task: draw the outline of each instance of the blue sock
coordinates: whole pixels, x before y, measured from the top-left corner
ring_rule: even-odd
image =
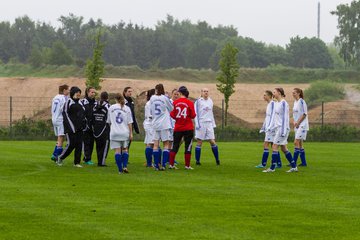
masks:
[[[276,166],[277,161],[278,163],[279,152],[277,151],[273,151],[272,154],[272,158],[271,165],[270,169],[274,170]]]
[[[162,166],[163,167],[165,168],[166,167],[166,163],[169,162],[169,150],[167,149],[163,149],[165,150],[161,153],[163,153]]]
[[[160,157],[160,153],[159,150],[153,150],[154,162],[155,168],[159,168]]]
[[[295,162],[292,157],[291,153],[288,151],[285,153],[285,155],[287,159],[291,165],[292,168],[295,168],[296,166]]]
[[[278,167],[282,167],[282,163],[280,153],[279,151],[278,154],[277,163]]]
[[[57,153],[57,146],[56,144],[53,152],[52,155],[56,157],[58,156]]]
[[[127,167],[129,156],[128,152],[123,152],[122,157],[123,168],[127,168]]]
[[[123,171],[122,166],[122,156],[121,154],[117,154],[116,152],[115,157],[115,161],[117,165],[119,172],[122,172]]]
[[[57,147],[56,152],[56,156],[60,156],[63,150],[63,148],[61,147]]]
[[[150,147],[146,147],[145,152],[146,159],[147,163],[147,167],[151,167],[152,163],[152,161],[153,149]]]
[[[216,145],[214,145],[210,148],[212,148],[212,151],[216,161],[218,162],[219,160],[218,146]]]
[[[264,149],[262,159],[262,165],[265,166],[266,166],[268,157],[269,155],[269,149],[265,148]]]
[[[300,149],[295,147],[294,149],[294,153],[293,158],[295,162],[296,165],[297,161],[297,160],[300,153]]]
[[[307,164],[305,156],[305,152],[303,148],[301,148],[300,151],[300,158],[303,166],[304,164],[306,167]]]
[[[196,146],[195,149],[195,156],[196,162],[200,162],[201,150],[201,146]]]

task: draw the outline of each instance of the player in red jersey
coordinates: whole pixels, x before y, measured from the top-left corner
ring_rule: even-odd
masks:
[[[196,115],[194,107],[194,103],[188,99],[189,92],[185,86],[181,86],[178,91],[181,97],[173,102],[174,108],[169,115],[175,120],[174,135],[174,140],[173,147],[170,153],[170,158],[169,160],[170,164],[169,169],[177,169],[174,165],[174,160],[177,153],[179,149],[180,143],[182,138],[184,138],[185,146],[185,170],[190,170],[194,169],[190,165],[191,153],[194,127],[192,119],[196,118]]]

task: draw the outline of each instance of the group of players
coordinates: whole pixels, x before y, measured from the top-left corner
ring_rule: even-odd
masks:
[[[282,166],[279,151],[279,147],[280,147],[290,164],[291,168],[287,172],[298,172],[298,166],[306,167],[307,165],[303,143],[306,138],[309,127],[307,107],[302,89],[298,88],[294,88],[292,94],[294,98],[293,115],[293,123],[295,134],[295,139],[294,143],[295,147],[293,155],[290,152],[287,147],[287,141],[290,130],[289,106],[285,99],[285,93],[283,88],[275,88],[273,92],[267,90],[264,94],[264,100],[268,103],[266,111],[266,116],[262,128],[260,129],[260,133],[265,132],[264,149],[261,164],[257,165],[256,168],[265,168],[269,154],[269,146],[272,145],[272,153],[271,166],[262,172],[268,173],[275,172],[275,168],[281,168]],[[301,164],[297,165],[297,160],[300,154]]]
[[[99,167],[106,166],[105,161],[108,153],[109,147],[115,150],[115,161],[120,173],[128,173],[129,148],[133,137],[133,131],[139,133],[138,125],[136,121],[131,87],[126,87],[122,94],[115,94],[116,104],[110,105],[108,101],[109,97],[107,92],[101,92],[99,101],[95,100],[96,90],[89,86],[85,92],[85,98],[81,98],[81,90],[75,86],[69,89],[69,85],[60,85],[59,94],[54,97],[52,103],[52,120],[57,141],[51,159],[61,166],[65,158],[74,150],[74,167],[81,167],[81,153],[84,152],[84,164],[92,165],[91,157],[95,141]],[[215,122],[213,114],[213,104],[207,88],[202,89],[201,96],[194,103],[188,99],[190,93],[185,86],[173,90],[171,95],[166,93],[163,85],[159,84],[147,92],[147,102],[145,106],[145,119],[144,123],[146,148],[145,153],[147,167],[152,167],[158,171],[165,170],[168,163],[170,169],[176,169],[175,158],[181,143],[185,142],[185,170],[193,170],[190,164],[192,144],[194,136],[194,121],[195,123],[195,136],[197,140],[195,151],[196,164],[201,165],[200,161],[202,141],[206,140],[210,142],[217,165],[220,165],[219,155],[214,133]],[[66,136],[66,148],[62,148]],[[163,149],[160,148],[160,142],[163,142]]]

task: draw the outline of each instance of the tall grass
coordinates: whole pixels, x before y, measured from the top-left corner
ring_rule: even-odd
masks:
[[[258,69],[256,68],[240,68],[237,83],[310,83],[316,80],[327,80],[338,81],[346,83],[360,83],[360,71],[350,70],[305,69],[303,69],[280,66],[269,66],[271,67]],[[181,67],[169,69],[165,69],[153,68],[146,70],[136,66],[120,66],[106,65],[104,77],[111,78],[149,79],[165,79],[178,81],[201,82],[216,82],[216,78],[217,72],[210,69],[186,69]],[[34,68],[27,64],[0,64],[0,77],[85,77],[84,73],[84,69],[76,66],[53,66],[49,65],[38,68]]]

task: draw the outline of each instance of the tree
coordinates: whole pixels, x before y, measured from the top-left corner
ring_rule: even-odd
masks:
[[[96,36],[95,41],[96,41],[93,53],[93,55],[92,59],[88,59],[86,66],[86,85],[87,87],[91,86],[95,88],[97,90],[101,89],[100,82],[103,80],[99,79],[103,76],[104,70],[104,66],[105,64],[102,55],[103,55],[103,51],[104,45],[101,41],[101,37],[102,35],[101,30],[99,30]]]
[[[44,62],[42,54],[38,46],[33,46],[31,53],[28,59],[28,61],[32,67],[37,68],[41,67],[41,66],[43,63]]]
[[[239,73],[239,65],[237,62],[237,57],[238,49],[233,46],[231,43],[226,44],[221,53],[221,58],[219,62],[220,70],[219,75],[218,73],[217,79],[220,83],[216,85],[218,90],[224,95],[225,103],[225,127],[227,124],[227,115],[229,104],[229,99],[231,95],[235,92],[234,88],[235,80]]]
[[[347,66],[354,66],[360,64],[360,33],[359,35],[360,27],[360,1],[352,1],[350,5],[346,4],[342,4],[338,5],[336,11],[332,11],[331,14],[338,16],[338,23],[339,35],[335,39],[335,43],[340,49],[340,53],[345,62]]]
[[[286,45],[286,50],[290,56],[290,66],[301,68],[333,68],[333,61],[326,45],[323,41],[315,37],[311,38],[306,38],[308,37],[301,38],[299,36],[290,39],[290,44]]]
[[[54,42],[48,57],[49,64],[54,65],[71,65],[74,61],[74,60],[70,52],[62,42],[58,40],[59,41]]]

